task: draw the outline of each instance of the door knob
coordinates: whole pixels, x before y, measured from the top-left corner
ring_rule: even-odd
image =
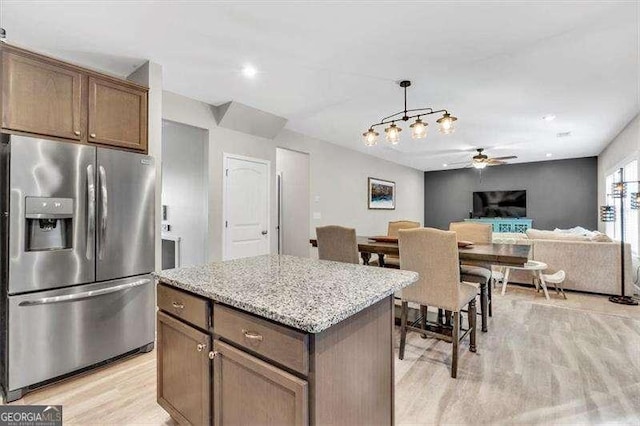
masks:
[[[263,235],[267,235],[268,233],[268,231],[266,230],[264,230],[260,233]]]
[[[198,344],[196,348],[198,349],[196,350],[200,352],[203,351],[205,349],[206,345],[202,344]]]

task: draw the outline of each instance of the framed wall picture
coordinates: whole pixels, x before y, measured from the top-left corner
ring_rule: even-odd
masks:
[[[368,180],[368,208],[372,209],[391,210],[395,209],[395,182],[369,177]]]

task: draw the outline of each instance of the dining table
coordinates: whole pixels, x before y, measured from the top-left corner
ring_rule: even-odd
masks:
[[[531,247],[527,245],[491,243],[493,244],[472,244],[465,247],[458,246],[459,262],[467,264],[487,264],[508,267],[522,267],[528,262]],[[398,241],[376,241],[377,237],[357,236],[358,251],[365,265],[369,265],[372,254],[376,254],[378,258],[377,266],[385,267],[385,256],[400,256]],[[481,329],[484,332],[488,331],[489,293],[491,283],[480,283]],[[313,247],[317,247],[317,239],[311,238],[310,243]]]

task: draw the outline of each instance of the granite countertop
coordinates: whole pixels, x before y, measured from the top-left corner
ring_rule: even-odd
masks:
[[[318,333],[370,306],[418,280],[418,274],[413,272],[280,255],[266,255],[255,257],[207,264],[199,266],[167,270],[154,274],[158,279],[167,284],[240,309],[291,327],[312,333]]]

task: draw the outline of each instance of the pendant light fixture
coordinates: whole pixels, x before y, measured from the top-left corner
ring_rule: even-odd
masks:
[[[398,143],[399,143],[400,137],[400,131],[402,131],[402,129],[398,127],[395,123],[392,122],[390,126],[385,129],[386,136],[386,140],[392,144],[394,145]]]
[[[453,123],[458,119],[452,116],[446,111],[443,116],[439,119],[435,121],[440,125],[439,132],[443,134],[450,134],[454,132],[455,128]]]
[[[424,123],[420,118],[419,115],[415,123],[411,124],[410,127],[412,131],[412,138],[415,139],[419,139],[427,137],[428,123]]]
[[[369,128],[369,130],[364,133],[363,132],[364,142],[366,146],[372,146],[376,145],[379,134],[378,132],[375,132],[373,128]]]
[[[427,108],[407,109],[407,87],[411,86],[411,81],[404,80],[398,83],[404,90],[404,109],[401,111],[384,118],[377,123],[371,125],[367,131],[363,133],[363,139],[366,146],[373,146],[377,144],[377,138],[380,134],[374,131],[374,127],[378,126],[389,125],[385,129],[386,140],[393,145],[398,144],[400,140],[400,133],[402,130],[395,122],[399,120],[408,121],[415,118],[415,122],[409,126],[411,130],[411,137],[414,139],[421,139],[426,138],[428,131],[428,123],[424,122],[421,117],[436,114],[443,113],[442,117],[435,121],[439,124],[439,132],[443,134],[450,134],[454,132],[454,122],[458,119],[444,109],[436,110],[432,108]],[[415,115],[408,115],[415,112]]]

